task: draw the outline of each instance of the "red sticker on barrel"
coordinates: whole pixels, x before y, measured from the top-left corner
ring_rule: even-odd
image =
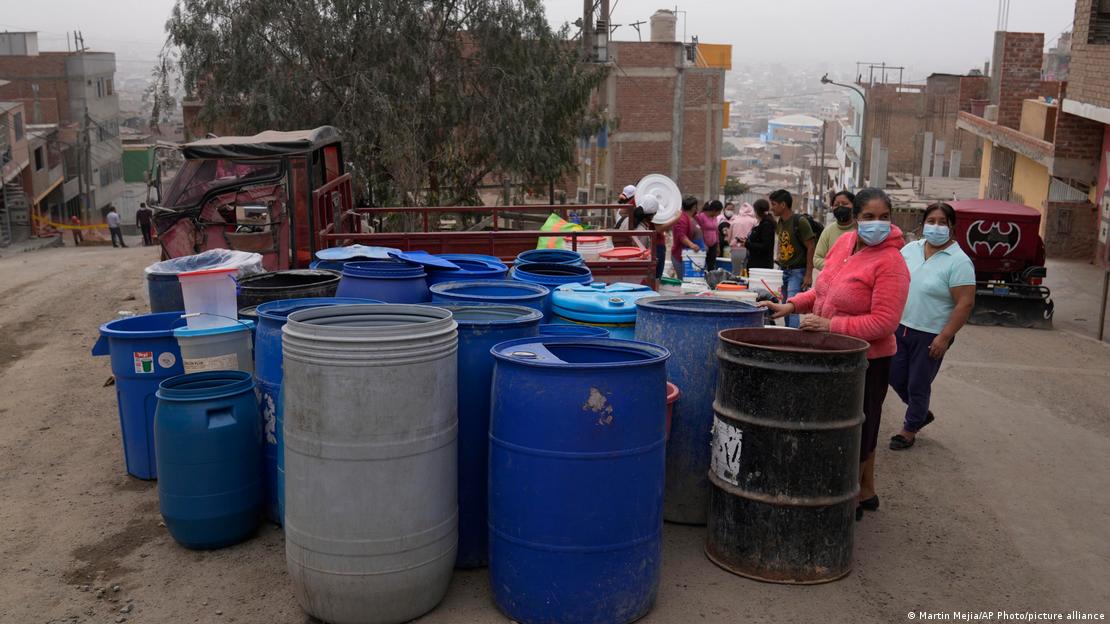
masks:
[[[154,361],[153,352],[133,352],[134,368],[136,374],[146,374],[154,372]]]

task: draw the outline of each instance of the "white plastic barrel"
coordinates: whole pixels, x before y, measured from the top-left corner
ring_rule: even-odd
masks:
[[[249,321],[236,321],[231,325],[195,329],[187,327],[175,329],[174,334],[179,346],[185,373],[221,370],[240,370],[254,373],[251,341],[253,322]]]
[[[184,305],[187,316],[187,324],[190,329],[201,329],[232,325],[237,323],[236,283],[234,277],[239,269],[232,267],[200,270],[182,273],[177,276],[181,286]]]

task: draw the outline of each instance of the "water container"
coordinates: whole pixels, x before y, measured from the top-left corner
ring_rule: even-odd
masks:
[[[783,274],[782,270],[776,269],[768,269],[748,268],[748,278],[749,288],[756,291],[770,293],[777,296],[782,293],[783,279]]]
[[[868,344],[861,340],[836,334],[775,329],[735,329],[721,332],[719,347],[720,374],[714,409],[706,554],[714,563],[736,574],[764,581],[809,584],[836,580],[851,572],[854,522],[857,503],[860,436]]]
[[[455,254],[450,253],[446,254],[438,254],[439,257],[455,262],[457,260],[463,260],[482,261],[491,263],[504,265],[506,264],[503,260],[496,256],[481,254]]]
[[[177,376],[162,381],[157,394],[158,404],[155,422],[160,510],[166,526],[175,541],[190,549],[216,549],[243,541],[255,531],[261,519],[262,501],[261,431],[254,385],[250,374],[243,371],[212,371]]]
[[[347,263],[343,268],[342,275],[336,295],[342,297],[350,297],[370,299],[391,303],[422,303],[430,300],[424,266],[397,261],[367,261]]]
[[[268,302],[257,306],[258,325],[255,334],[254,365],[263,433],[263,451],[265,494],[265,507],[269,520],[281,524],[284,493],[283,456],[283,415],[281,390],[283,375],[282,340],[282,329],[289,314],[298,310],[333,305],[377,303],[371,300],[348,298],[304,298]]]
[[[713,419],[713,402],[717,383],[718,363],[716,356],[717,335],[721,330],[739,327],[760,327],[765,315],[762,309],[745,303],[712,297],[683,297],[642,298],[637,304],[636,339],[664,346],[673,353],[667,364],[668,379],[683,391],[674,407],[671,432],[667,446],[666,500],[663,514],[667,521],[691,524],[705,524],[707,508],[710,432]]]
[[[595,262],[599,260],[602,253],[610,251],[614,248],[612,241],[609,237],[584,235],[577,237],[577,251],[585,262]],[[566,247],[571,248],[573,237],[568,236],[563,239]]]
[[[270,301],[312,297],[316,298],[334,296],[338,287],[340,276],[335,272],[324,270],[301,269],[264,273],[239,279],[238,307],[243,307],[261,304]]]
[[[539,327],[539,335],[550,336],[602,337],[609,337],[609,331],[602,327],[586,325],[568,324],[541,324]]]
[[[552,322],[602,327],[607,330],[613,338],[633,339],[636,316],[636,302],[639,298],[660,296],[648,286],[628,283],[607,284],[599,282],[595,282],[588,285],[574,284],[561,286],[555,289],[551,296],[552,306]]]
[[[261,254],[223,249],[211,249],[194,255],[180,257],[153,263],[145,268],[149,298],[152,313],[185,310],[181,285],[178,276],[182,273],[204,269],[225,268],[236,268],[238,277],[264,272]]]
[[[111,370],[116,382],[115,387],[126,469],[129,474],[141,479],[155,479],[157,475],[154,439],[154,421],[158,386],[164,379],[184,373],[180,349],[173,335],[174,328],[184,327],[186,322],[178,311],[134,316],[109,322],[100,327],[100,336],[90,352],[94,356],[110,355]]]
[[[669,438],[673,417],[673,407],[681,394],[680,389],[671,382],[667,382],[666,407],[666,433],[668,438]]]
[[[222,370],[240,370],[253,373],[253,358],[251,346],[251,338],[254,323],[245,321],[238,321],[233,325],[201,329],[183,328],[175,329],[173,333],[179,345],[185,373]]]
[[[546,264],[569,264],[579,266],[585,265],[582,255],[575,251],[567,249],[532,249],[520,253],[514,262],[514,266],[519,266],[523,264],[541,263]]]
[[[488,560],[488,502],[487,498],[490,390],[494,361],[490,350],[499,342],[536,335],[543,314],[533,308],[492,304],[468,303],[441,306],[451,311],[459,327],[458,374],[458,413],[459,423],[458,456],[459,542],[456,567],[469,568],[485,566]]]
[[[237,317],[235,268],[217,268],[182,273],[178,276],[181,284],[185,311],[187,315],[187,324],[190,329],[201,329],[227,326],[235,324]]]
[[[146,273],[149,300],[152,312],[184,311],[184,304],[180,281],[176,274],[162,274]]]
[[[510,273],[510,277],[516,281],[543,285],[553,290],[558,287],[565,284],[588,284],[592,282],[592,275],[589,269],[583,266],[564,264],[531,263],[514,266]],[[546,303],[547,307],[546,318],[551,319],[550,296]]]
[[[429,286],[439,283],[463,281],[484,281],[505,279],[509,270],[507,266],[499,262],[491,262],[486,260],[455,257],[446,254],[439,257],[448,259],[460,268],[453,270],[428,270],[427,282]]]
[[[492,393],[490,448],[490,579],[496,605],[511,619],[523,623],[628,623],[645,615],[653,604],[660,580],[663,481],[664,477],[666,349],[652,344],[604,338],[540,337],[503,342],[494,348],[495,365]]]
[[[705,252],[687,252],[683,251],[682,260],[684,267],[684,273],[683,278],[699,278],[704,277],[705,257]]]
[[[283,330],[286,494],[285,523],[287,565],[295,596],[304,610],[312,616],[333,624],[399,623],[411,620],[434,608],[446,593],[455,562],[457,537],[457,430],[456,325],[449,311],[428,306],[379,304],[330,306],[291,313]]]
[[[447,282],[433,285],[430,289],[433,303],[456,303],[467,302],[492,303],[530,307],[546,313],[550,290],[545,286],[508,280],[495,281]]]

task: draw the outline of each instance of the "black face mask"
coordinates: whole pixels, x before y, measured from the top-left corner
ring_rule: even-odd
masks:
[[[834,216],[839,223],[846,223],[851,217],[852,208],[844,206],[839,206],[833,209]]]

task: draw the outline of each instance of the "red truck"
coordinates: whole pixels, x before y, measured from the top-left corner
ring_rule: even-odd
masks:
[[[1046,329],[1052,327],[1053,304],[1050,291],[1042,283],[1047,274],[1045,263],[1045,246],[1040,234],[1041,215],[1037,210],[1020,204],[992,199],[975,199],[949,202],[957,212],[957,224],[954,235],[959,245],[973,261],[977,280],[976,303],[970,322],[979,325],[997,325]]]

